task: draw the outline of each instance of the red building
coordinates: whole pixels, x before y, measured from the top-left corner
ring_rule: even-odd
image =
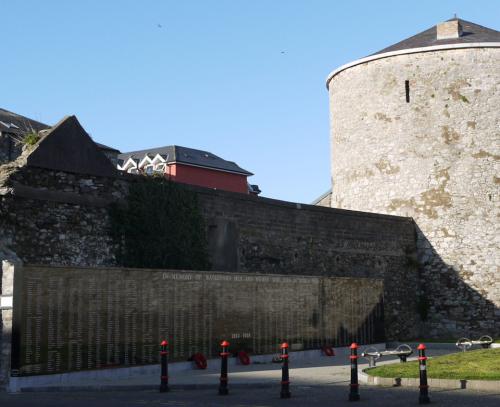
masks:
[[[247,178],[253,174],[243,169],[233,162],[225,160],[209,152],[178,146],[168,146],[157,148],[119,154],[118,169],[130,173],[151,175],[156,174],[162,174],[172,180],[178,182],[206,187],[247,194],[252,193],[256,194],[261,193],[257,186],[248,184]]]

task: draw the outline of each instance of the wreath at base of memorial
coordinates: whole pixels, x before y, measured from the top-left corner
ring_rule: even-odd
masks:
[[[240,351],[237,353],[237,357],[241,364],[244,365],[249,365],[251,362],[249,355],[244,351]]]
[[[187,360],[194,361],[198,369],[206,369],[207,367],[207,360],[205,356],[201,353],[199,352],[194,354]]]

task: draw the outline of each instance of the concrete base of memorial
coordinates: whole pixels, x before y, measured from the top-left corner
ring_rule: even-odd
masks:
[[[7,390],[11,392],[32,391],[97,390],[104,390],[108,388],[113,390],[131,388],[137,389],[142,388],[151,388],[160,384],[160,367],[158,363],[153,365],[82,371],[58,374],[16,377],[11,377]],[[291,367],[323,361],[322,365],[330,363],[336,365],[349,363],[349,349],[345,347],[334,348],[335,356],[331,357],[324,356],[320,350],[313,350],[290,352]],[[193,362],[178,362],[169,364],[169,376],[175,378],[175,373],[187,372],[191,370],[199,372]],[[251,364],[247,368],[254,371],[260,364],[268,366],[279,353],[264,355],[251,355]],[[218,386],[216,375],[220,368],[220,359],[210,359],[208,363],[207,373],[214,375],[213,385]],[[130,384],[132,378],[141,378],[141,376],[149,376],[153,378],[157,376],[157,384]],[[240,363],[237,359],[232,357],[228,361],[230,375],[232,369]],[[379,348],[385,348],[385,343],[370,344],[362,347],[375,346]],[[194,378],[190,386],[199,386]],[[265,379],[270,385],[275,382]],[[275,368],[279,369],[279,362]],[[144,383],[143,379],[137,382]],[[252,383],[255,385],[263,383]]]
[[[466,380],[444,379],[436,379],[428,378],[428,384],[430,388],[457,389],[466,389],[488,391],[500,391],[500,381],[492,380]],[[390,386],[396,387],[401,386],[418,388],[419,384],[419,378],[389,378],[372,376],[360,371],[359,378],[360,383],[371,385]]]

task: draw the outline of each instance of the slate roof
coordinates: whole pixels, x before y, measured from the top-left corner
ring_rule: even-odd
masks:
[[[325,192],[321,195],[315,199],[311,202],[311,205],[316,205],[323,200],[323,199],[332,194],[332,188],[331,188],[327,191]]]
[[[43,130],[47,130],[53,127],[18,114],[9,111],[4,109],[0,108],[0,132],[3,132],[17,134],[24,134],[33,130],[37,132]],[[120,151],[112,147],[101,144],[94,141],[99,148],[103,150],[107,150],[117,152],[119,153]]]
[[[239,167],[235,162],[225,160],[209,152],[180,146],[173,145],[171,146],[167,146],[149,149],[123,153],[118,156],[119,160],[127,161],[131,157],[137,160],[141,160],[146,154],[153,159],[158,153],[169,163],[174,163],[174,162],[197,166],[210,168],[232,172],[250,176],[252,173]]]
[[[6,132],[16,134],[23,134],[34,130],[34,131],[38,132],[38,131],[50,128],[51,127],[45,124],[28,118],[1,108],[0,109],[0,132]]]
[[[436,25],[411,37],[383,49],[371,55],[376,55],[388,52],[397,51],[408,49],[435,46],[449,44],[457,44],[487,42],[500,42],[500,32],[474,23],[457,18],[454,18],[447,21],[453,21],[458,20],[462,27],[463,33],[459,38],[436,40]]]

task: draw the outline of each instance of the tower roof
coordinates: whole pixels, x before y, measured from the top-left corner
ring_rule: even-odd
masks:
[[[458,18],[454,18],[436,25],[420,33],[383,49],[373,54],[346,64],[332,71],[328,76],[326,80],[326,84],[327,90],[333,77],[346,69],[375,60],[385,58],[406,54],[419,53],[431,51],[439,51],[455,49],[476,48],[500,48],[500,31],[492,29],[467,21]]]
[[[448,22],[457,21],[462,30],[461,35],[456,38],[437,39],[438,24],[432,27],[415,35],[381,50],[371,55],[376,55],[384,53],[409,49],[451,44],[481,43],[492,42],[500,42],[500,32],[474,23],[457,18],[449,19]]]

